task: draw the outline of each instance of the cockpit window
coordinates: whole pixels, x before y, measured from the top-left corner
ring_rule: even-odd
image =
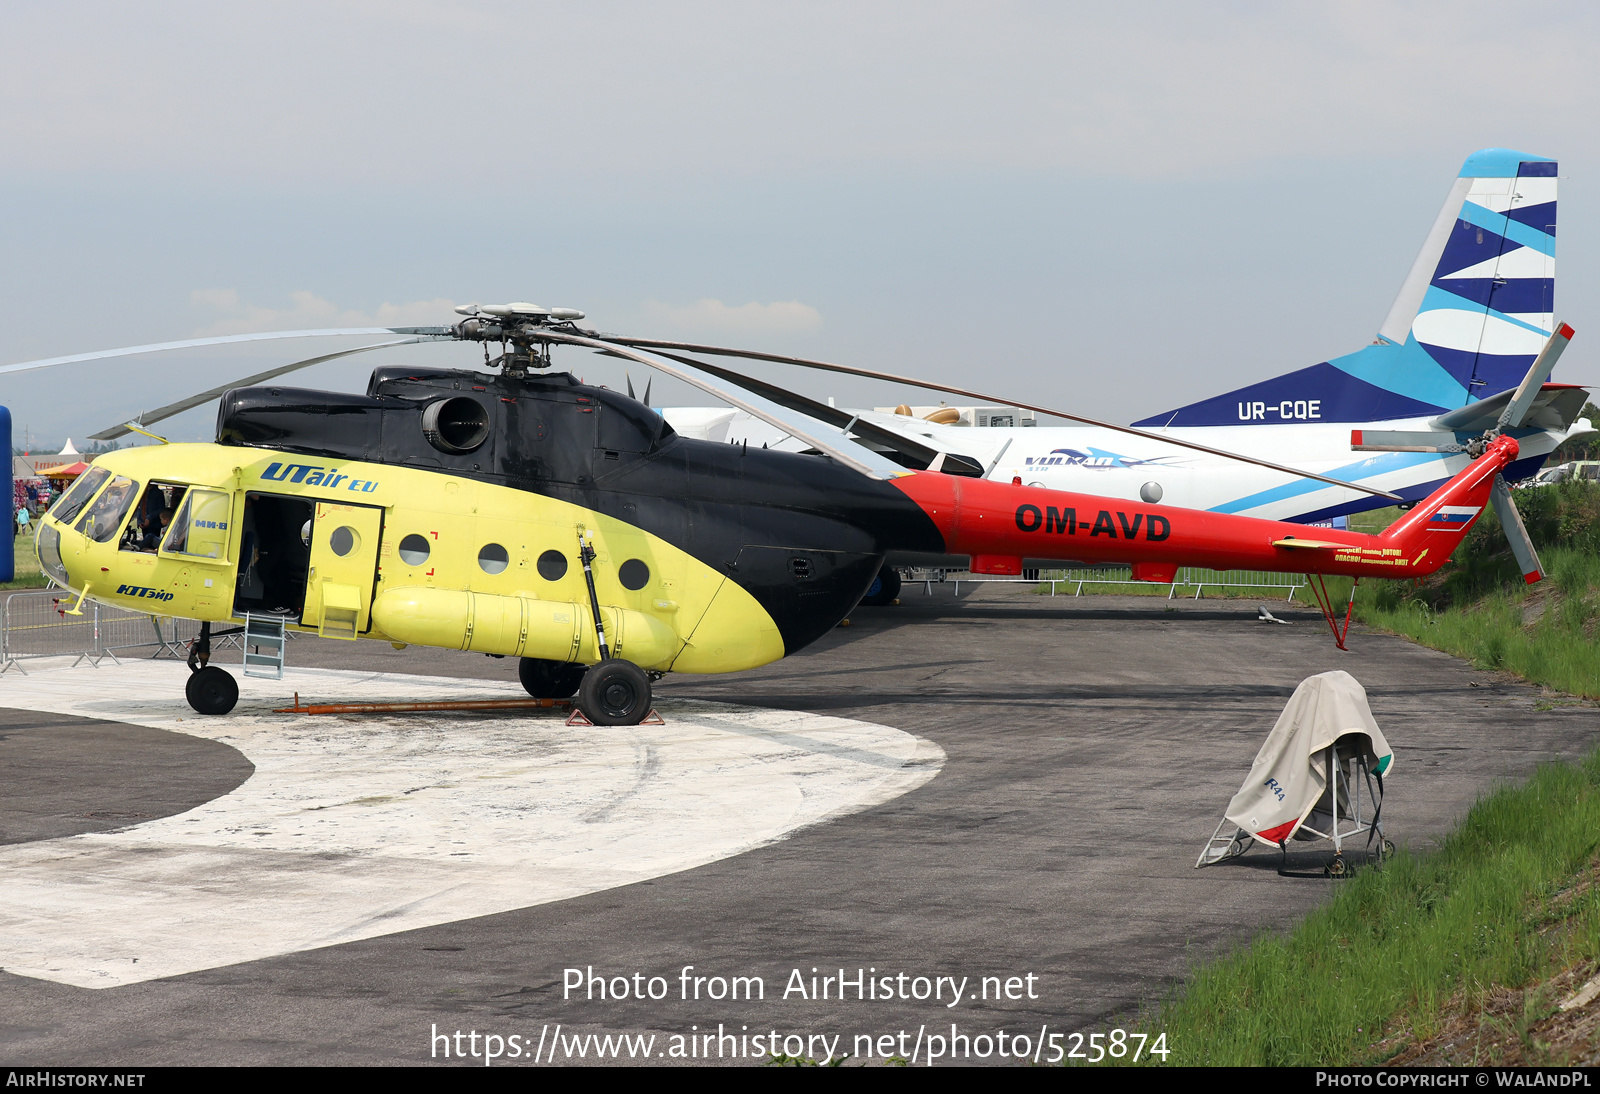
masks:
[[[151,482],[147,486],[134,513],[123,534],[121,550],[154,553],[165,536],[187,488],[183,486]]]
[[[162,550],[201,558],[226,559],[232,499],[231,494],[199,489],[190,489],[185,496],[181,509],[171,523]]]
[[[138,483],[123,476],[117,476],[95,501],[76,526],[76,530],[97,542],[108,542],[114,537],[138,496]]]
[[[110,472],[103,468],[91,468],[74,483],[49,511],[47,515],[69,525],[73,520],[106,481],[111,477]]]

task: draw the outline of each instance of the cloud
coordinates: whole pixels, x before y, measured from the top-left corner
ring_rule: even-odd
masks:
[[[400,304],[382,303],[372,313],[343,308],[309,291],[296,291],[289,294],[292,306],[287,308],[271,308],[242,302],[236,289],[199,289],[191,292],[191,304],[218,317],[213,322],[196,330],[193,338],[276,330],[293,330],[338,327],[380,327],[442,325],[452,321],[455,302],[444,298]]]
[[[645,302],[644,311],[649,318],[681,329],[765,333],[788,333],[812,331],[822,326],[822,317],[815,307],[793,300],[765,304],[753,302],[738,306],[730,306],[717,299],[703,298],[688,306],[676,307],[653,300]]]
[[[1600,38],[1600,8],[1568,0],[1515,6],[1472,0],[1447,5],[1350,0],[1340,4],[1154,3],[1120,5],[923,3],[761,5],[695,0],[671,4],[544,5],[496,0],[320,0],[248,5],[110,5],[60,0],[51,4],[10,4],[0,48],[0,175],[77,171],[286,180],[314,186],[484,185],[521,194],[618,174],[705,179],[887,169],[1065,170],[1103,179],[1244,173],[1267,161],[1461,152],[1497,140],[1566,150],[1587,141],[1569,119],[1592,115],[1600,101],[1591,61]],[[499,141],[493,157],[419,140],[478,122],[488,102],[504,113],[584,138],[583,155],[553,156],[544,140]],[[484,63],[489,42],[554,40],[604,44],[604,49],[543,49],[537,67]],[[1464,94],[1466,74],[1498,74],[1494,94]]]

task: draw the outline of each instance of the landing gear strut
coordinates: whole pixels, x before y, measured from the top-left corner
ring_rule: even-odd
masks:
[[[628,660],[612,657],[607,642],[592,571],[595,553],[586,534],[579,534],[579,552],[587,587],[600,661],[587,669],[578,688],[577,706],[595,726],[637,725],[650,713],[652,693],[650,678],[643,669]]]
[[[225,669],[208,664],[211,652],[211,631],[209,622],[202,622],[198,636],[191,643],[187,662],[192,674],[186,683],[186,699],[196,712],[208,715],[228,714],[235,706],[238,698],[238,684]]]

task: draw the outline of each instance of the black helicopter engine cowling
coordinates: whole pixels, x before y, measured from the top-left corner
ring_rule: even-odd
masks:
[[[860,598],[877,574],[887,550],[942,553],[945,541],[930,518],[901,491],[822,457],[680,438],[657,412],[617,392],[582,384],[568,373],[541,374],[520,378],[453,370],[421,370],[387,367],[374,370],[366,395],[277,387],[239,388],[224,394],[219,409],[217,443],[420,468],[538,493],[614,517],[659,537],[731,578],[753,595],[775,622],[790,654],[833,628]]]

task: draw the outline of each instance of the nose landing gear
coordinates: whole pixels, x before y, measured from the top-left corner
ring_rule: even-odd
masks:
[[[186,699],[196,712],[208,715],[228,714],[236,705],[238,697],[238,684],[230,674],[220,667],[208,665],[211,649],[211,634],[209,622],[202,622],[198,636],[191,642],[188,660],[191,675],[186,684]]]
[[[218,666],[209,666],[193,672],[186,684],[186,698],[193,709],[199,713],[209,715],[220,715],[229,713],[236,705],[238,697],[238,684],[228,672]]]

